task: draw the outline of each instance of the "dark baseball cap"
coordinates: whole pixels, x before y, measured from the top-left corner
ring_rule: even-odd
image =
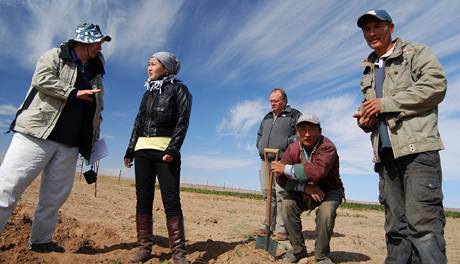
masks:
[[[358,18],[357,23],[358,27],[362,28],[363,27],[366,20],[366,19],[371,18],[375,18],[382,21],[386,21],[392,23],[392,19],[390,15],[384,10],[383,10],[374,9],[370,10],[365,13]]]

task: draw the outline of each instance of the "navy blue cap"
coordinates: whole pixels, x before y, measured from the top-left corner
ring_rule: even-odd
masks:
[[[381,10],[373,9],[366,12],[366,13],[362,15],[358,18],[357,23],[358,27],[362,28],[364,25],[365,20],[372,17],[382,21],[386,21],[392,23],[392,19],[390,15],[384,10]]]

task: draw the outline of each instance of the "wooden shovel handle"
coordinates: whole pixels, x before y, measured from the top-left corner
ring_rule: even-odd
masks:
[[[271,226],[271,208],[272,196],[273,174],[271,170],[271,166],[267,156],[268,153],[273,154],[275,154],[275,160],[278,160],[279,150],[279,149],[268,148],[264,148],[264,160],[265,164],[267,167],[269,177],[268,181],[267,192],[268,190],[266,205],[266,225],[268,226],[268,230],[270,230]]]

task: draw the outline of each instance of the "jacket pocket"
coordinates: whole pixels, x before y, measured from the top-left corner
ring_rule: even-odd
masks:
[[[53,119],[54,113],[53,111],[47,111],[40,108],[38,109],[24,109],[17,118],[16,123],[17,126],[22,127],[34,133],[49,125],[50,121]]]
[[[403,64],[393,64],[386,68],[386,75],[391,82],[391,86],[390,95],[394,95],[400,91],[405,90],[412,85],[411,74],[410,76],[410,71],[407,65]]]
[[[173,123],[172,116],[173,118],[173,113],[168,109],[164,107],[157,107],[155,108],[156,116],[156,123],[164,125],[164,124],[168,124]]]
[[[443,197],[441,185],[441,171],[439,153],[436,151],[428,151],[415,154],[413,159],[409,163],[408,167],[411,171],[411,175],[413,178],[411,182],[411,188],[410,192],[414,194],[415,201],[424,203],[425,204],[441,204]]]
[[[364,75],[361,80],[360,85],[361,91],[365,94],[367,93],[372,86],[373,78],[369,75]]]
[[[375,90],[373,88],[373,84],[374,80],[372,76],[369,74],[365,75],[364,75],[361,80],[360,85],[361,90],[364,96],[364,101],[376,98]]]

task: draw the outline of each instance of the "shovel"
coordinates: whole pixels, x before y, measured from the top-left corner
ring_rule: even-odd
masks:
[[[267,167],[269,173],[268,186],[268,193],[266,203],[266,221],[265,225],[266,231],[266,236],[258,236],[256,239],[256,249],[263,249],[267,251],[271,256],[275,257],[277,252],[278,242],[274,241],[271,237],[272,233],[271,228],[271,208],[273,181],[273,174],[270,168],[271,168],[267,155],[269,153],[275,155],[275,160],[278,160],[279,149],[265,148],[264,151],[264,160]]]

